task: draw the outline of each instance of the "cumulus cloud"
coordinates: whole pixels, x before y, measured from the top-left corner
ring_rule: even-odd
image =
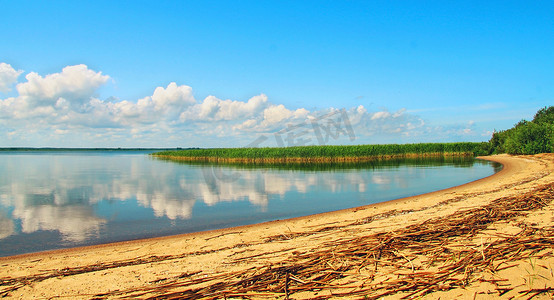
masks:
[[[265,110],[264,109],[263,115],[264,121],[268,123],[269,124],[274,124],[279,122],[290,117],[292,114],[292,112],[284,107],[284,105],[280,104],[282,105],[273,106]]]
[[[85,65],[68,66],[63,68],[61,73],[50,74],[43,77],[33,71],[25,76],[27,82],[21,83],[16,86],[21,100],[32,106],[49,106],[54,105],[61,99],[67,100],[71,104],[83,104],[88,102],[92,98],[99,87],[106,83],[109,77],[98,72],[91,70]]]
[[[8,92],[10,91],[12,86],[16,83],[19,76],[24,71],[20,70],[16,71],[10,64],[5,63],[1,62],[3,63],[0,63],[0,92]]]
[[[188,105],[193,104],[196,102],[192,94],[192,88],[188,86],[177,86],[176,82],[171,82],[166,88],[160,87],[156,88],[151,98],[155,106],[155,110],[165,110],[171,107],[175,106]]]
[[[99,96],[99,89],[110,81],[110,77],[81,64],[63,68],[61,72],[45,75],[30,72],[25,77],[25,81],[16,85],[17,95],[0,100],[0,135],[6,146],[29,143],[34,140],[39,143],[31,146],[113,146],[157,147],[176,146],[244,146],[262,135],[286,134],[289,139],[299,133],[292,133],[289,129],[305,128],[300,133],[311,135],[312,144],[349,141],[353,142],[352,138],[361,139],[357,143],[369,143],[383,141],[380,137],[396,142],[405,137],[415,138],[428,131],[428,127],[423,120],[403,109],[396,111],[379,110],[370,112],[364,105],[343,109],[344,114],[337,114],[331,118],[323,117],[342,111],[336,108],[309,110],[305,108],[291,108],[281,104],[271,102],[265,94],[256,95],[246,100],[221,99],[213,95],[198,100],[194,97],[192,87],[171,82],[167,85],[154,88],[151,94],[139,99],[119,99],[111,96],[103,100]],[[9,64],[1,63],[0,68],[0,88],[5,89],[14,84],[21,71],[15,71]],[[80,141],[75,145],[69,145],[67,141]],[[273,146],[280,141],[262,146]]]
[[[221,100],[213,96],[209,96],[200,103],[198,103],[185,111],[179,116],[182,121],[227,121],[247,118],[256,115],[269,105],[268,100],[266,95],[262,94],[251,98],[247,102],[227,100]]]

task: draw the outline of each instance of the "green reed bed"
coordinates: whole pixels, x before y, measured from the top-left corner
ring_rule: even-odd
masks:
[[[429,156],[459,155],[464,156],[473,156],[482,154],[481,150],[485,143],[459,142],[461,143],[430,143],[408,144],[362,145],[320,146],[315,146],[260,148],[212,148],[206,149],[172,150],[153,153],[154,156],[178,160],[191,161],[234,162],[256,163],[289,162],[317,162],[334,161],[338,162],[357,161],[362,161],[374,159]]]

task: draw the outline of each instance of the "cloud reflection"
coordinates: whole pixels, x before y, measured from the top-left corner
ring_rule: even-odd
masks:
[[[1,211],[0,212],[0,239],[3,239],[14,234],[14,225],[12,219],[7,216],[6,214]]]
[[[95,216],[88,206],[80,206],[75,205],[65,206],[39,205],[41,206],[16,206],[13,212],[13,217],[17,219],[21,220],[22,232],[26,233],[30,233],[41,230],[50,231],[58,231],[62,236],[64,241],[73,242],[78,242],[86,240],[91,235],[98,234],[101,228],[107,221]]]
[[[42,230],[59,232],[66,242],[81,242],[92,236],[99,235],[112,216],[108,217],[98,211],[99,204],[117,201],[136,201],[140,206],[150,208],[155,217],[165,217],[171,220],[191,218],[197,200],[212,207],[221,202],[248,201],[260,211],[266,211],[271,197],[284,197],[288,192],[307,193],[311,191],[326,192],[350,191],[355,192],[367,192],[369,183],[389,186],[392,179],[387,177],[386,173],[377,176],[367,172],[347,172],[338,177],[331,172],[301,172],[290,170],[239,169],[217,166],[194,166],[149,160],[140,155],[126,157],[102,155],[91,156],[59,155],[51,159],[43,155],[37,156],[13,156],[8,163],[0,159],[0,166],[11,176],[0,175],[0,203],[5,207],[14,207],[10,216],[0,216],[0,239],[14,234],[14,220],[20,220],[22,233],[30,233]],[[224,175],[235,176],[230,178]]]

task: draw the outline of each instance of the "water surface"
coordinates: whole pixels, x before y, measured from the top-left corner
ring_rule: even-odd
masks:
[[[399,160],[358,164],[341,164],[258,166],[244,166],[179,163],[152,158],[144,151],[96,151],[32,152],[0,152],[0,256],[4,256],[62,248],[177,234],[249,224],[312,214],[365,205],[438,190],[486,177],[499,170],[499,165],[484,161],[464,158]]]

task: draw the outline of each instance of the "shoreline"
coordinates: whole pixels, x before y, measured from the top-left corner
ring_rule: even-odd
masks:
[[[512,167],[509,160],[507,161],[500,159],[500,161],[492,159],[488,156],[475,158],[496,162],[502,164],[502,169],[492,175],[462,184],[444,189],[407,197],[389,200],[381,202],[357,207],[349,208],[297,217],[269,221],[258,223],[223,228],[165,236],[146,238],[83,246],[49,250],[19,254],[8,256],[0,257],[0,263],[4,260],[32,257],[39,255],[54,255],[69,252],[76,252],[84,250],[91,250],[95,248],[108,248],[131,244],[139,244],[148,241],[185,238],[201,235],[209,235],[227,231],[254,228],[259,227],[265,224],[282,223],[286,223],[292,221],[301,221],[306,219],[319,218],[330,215],[341,214],[345,214],[374,207],[388,206],[396,202],[403,201],[450,191],[485,183],[497,176],[503,176],[504,172],[508,172]],[[396,158],[408,158],[412,156],[391,156],[386,159]],[[444,154],[440,153],[440,156],[451,156],[448,154]],[[430,156],[422,156],[425,157],[435,157],[431,153]],[[159,156],[164,159],[167,157]],[[371,159],[378,159],[374,157]],[[172,158],[166,158],[171,160]]]
[[[92,295],[104,295],[108,298],[125,295],[130,296],[138,290],[157,285],[162,288],[164,282],[173,281],[177,282],[200,276],[214,276],[231,272],[240,272],[253,267],[262,268],[268,265],[281,265],[299,253],[311,253],[331,243],[351,237],[390,232],[451,215],[457,212],[489,205],[494,200],[517,195],[531,191],[538,186],[552,183],[553,154],[513,157],[504,155],[482,158],[503,164],[503,169],[495,174],[466,184],[420,195],[359,207],[295,218],[229,228],[171,236],[25,254],[0,258],[0,283],[0,295],[15,297],[67,297],[88,298]],[[453,288],[436,293],[457,296],[449,293],[461,293],[465,298],[481,291],[482,285],[470,289]],[[544,212],[545,226],[552,226],[554,219],[550,214],[553,206],[549,204]],[[314,291],[299,291],[292,296],[301,299],[314,297]],[[501,224],[508,231],[513,230],[513,224]],[[178,287],[168,288],[164,292],[172,292]],[[282,298],[288,295],[274,295]],[[64,270],[74,270],[66,274]],[[200,284],[209,285],[209,281]],[[44,274],[56,275],[50,277]]]

